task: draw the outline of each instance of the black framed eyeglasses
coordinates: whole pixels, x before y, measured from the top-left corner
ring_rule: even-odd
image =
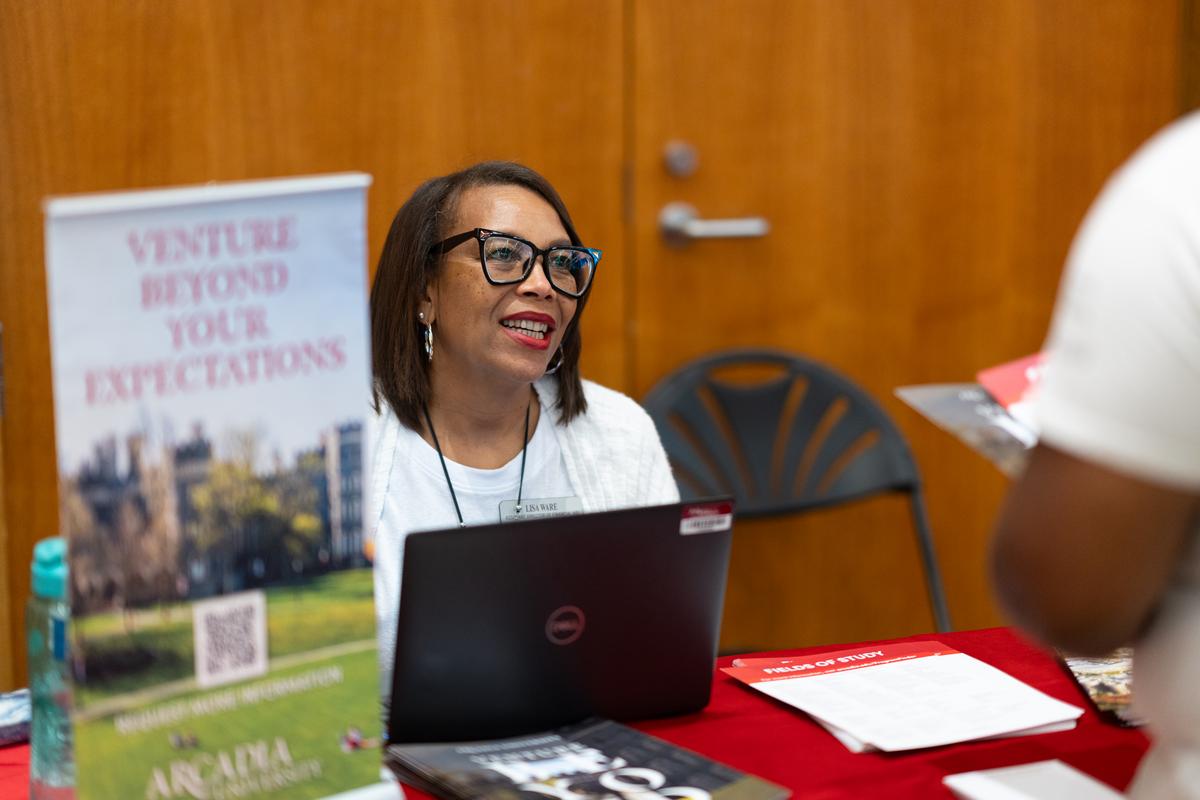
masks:
[[[598,249],[565,245],[541,249],[529,241],[501,232],[480,228],[448,237],[433,248],[436,253],[442,254],[472,238],[478,241],[480,259],[486,280],[493,285],[509,285],[524,282],[531,273],[535,261],[541,256],[544,273],[553,289],[563,295],[577,299],[583,297],[591,286],[602,252]]]

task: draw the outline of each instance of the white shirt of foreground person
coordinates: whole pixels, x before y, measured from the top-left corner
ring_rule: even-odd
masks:
[[[528,449],[522,500],[577,497],[583,513],[676,502],[679,495],[655,426],[643,409],[629,397],[586,380],[583,385],[588,410],[564,426],[558,423],[556,379],[547,376],[534,383],[542,413]],[[387,406],[374,421],[369,515],[365,523],[375,526],[375,597],[379,647],[381,693],[386,707],[391,688],[404,539],[411,531],[452,528],[459,523],[436,454],[416,433],[403,426]],[[477,470],[448,463],[465,522],[469,525],[499,522],[499,499],[515,500],[521,455],[497,470]],[[456,477],[464,477],[471,483],[462,485]]]
[[[1200,494],[1200,115],[1191,115],[1160,132],[1114,175],[1089,213],[1071,251],[1048,341],[1048,360],[1037,408],[1043,442],[1067,454],[1162,487]],[[1129,790],[1133,798],[1200,798],[1200,545],[1193,529],[1151,625],[1135,646],[1134,695],[1138,713],[1147,718],[1154,743]],[[1123,576],[1115,573],[1108,578],[1116,586]]]

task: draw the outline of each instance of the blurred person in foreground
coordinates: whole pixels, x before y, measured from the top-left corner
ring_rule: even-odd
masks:
[[[1046,643],[1081,654],[1102,654],[1124,644],[1134,644],[1134,703],[1138,714],[1147,719],[1154,742],[1130,789],[1133,798],[1200,798],[1200,547],[1197,524],[1200,507],[1200,115],[1192,115],[1167,127],[1142,147],[1110,180],[1088,214],[1071,249],[1047,343],[1048,356],[1037,402],[1041,438],[1022,477],[1011,489],[998,522],[991,553],[993,580],[1003,605],[1020,626]]]
[[[540,174],[511,162],[487,162],[423,183],[394,215],[370,293],[375,408],[371,508],[366,524],[374,529],[376,606],[379,629],[382,695],[390,696],[404,539],[409,532],[490,523],[531,516],[529,505],[553,499],[561,511],[588,512],[677,501],[679,495],[655,427],[641,407],[622,394],[581,379],[579,321],[597,273],[601,251],[584,247],[559,194]]]

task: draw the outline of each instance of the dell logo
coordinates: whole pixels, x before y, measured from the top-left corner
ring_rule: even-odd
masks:
[[[552,612],[547,621],[545,629],[547,638],[554,644],[561,645],[568,645],[579,639],[585,628],[585,615],[581,609],[572,605],[566,605],[559,608]]]

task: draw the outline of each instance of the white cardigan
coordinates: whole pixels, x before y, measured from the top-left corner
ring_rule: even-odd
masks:
[[[568,479],[585,512],[672,503],[680,497],[654,423],[641,406],[625,395],[586,380],[583,384],[588,410],[566,425],[558,424],[557,380],[546,376],[535,383],[542,413],[547,420],[556,420],[552,428],[565,462]],[[363,521],[377,547],[380,542],[403,538],[404,532],[390,532],[385,537],[380,529],[385,496],[393,489],[389,485],[397,443],[403,425],[385,402],[380,414],[369,414],[368,435],[371,479],[367,499],[368,514]],[[382,608],[399,596],[399,587],[376,587],[381,689],[385,700],[390,696],[392,663],[398,607]]]
[[[625,395],[589,381],[583,381],[588,410],[567,425],[555,424],[553,430],[565,460],[569,479],[586,512],[676,502],[679,494],[654,424],[641,406]],[[369,515],[364,519],[372,539],[376,538],[401,423],[385,403],[380,413],[372,419],[374,430],[367,439],[372,442],[370,490],[368,496]],[[545,376],[535,384],[542,413],[557,421],[557,381]]]

